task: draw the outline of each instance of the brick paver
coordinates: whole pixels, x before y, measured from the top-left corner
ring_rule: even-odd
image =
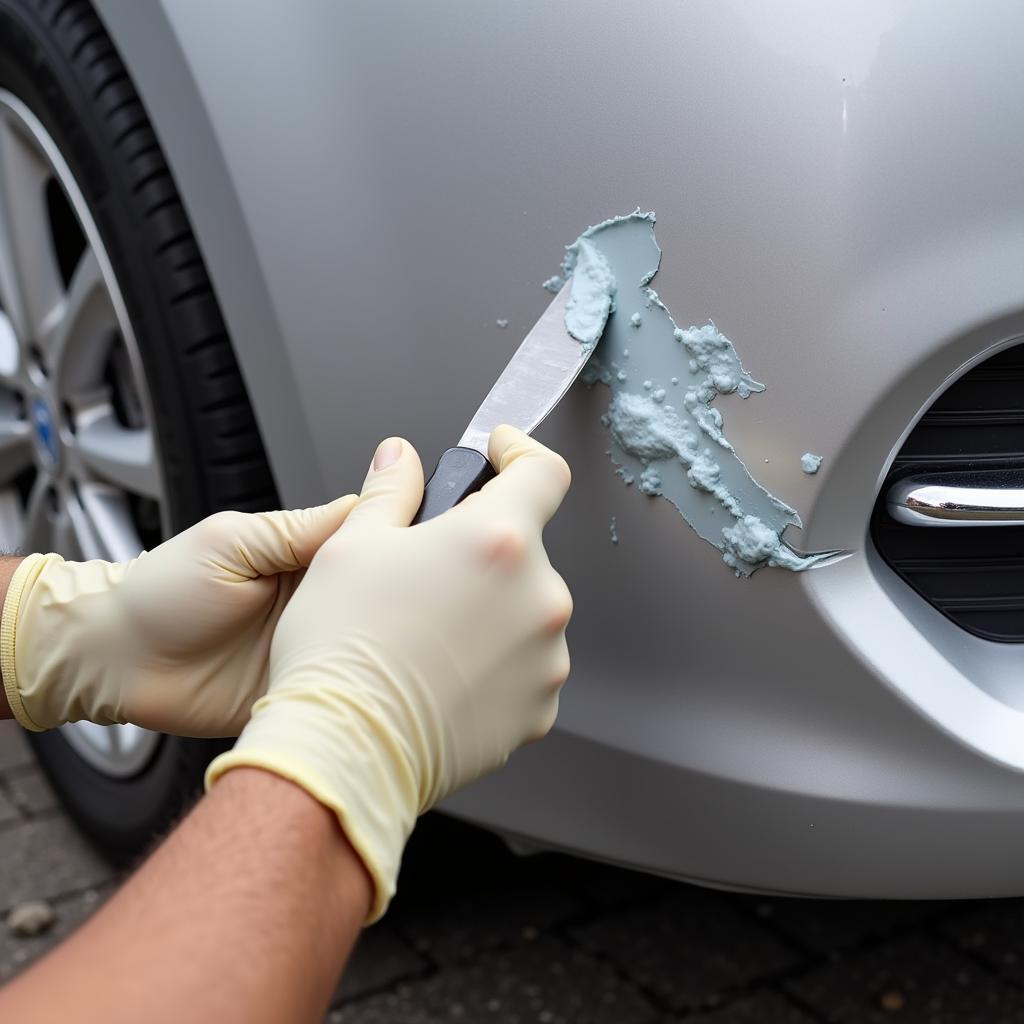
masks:
[[[434,816],[423,822],[406,855],[400,895],[393,907],[392,918],[417,951],[438,965],[448,965],[471,959],[488,950],[511,944],[549,930],[581,912],[585,904],[566,882],[566,858],[543,856],[523,858],[512,855],[500,840],[477,829]]]
[[[0,789],[0,826],[10,823],[15,822],[19,819],[19,813],[18,808],[10,794],[2,789]]]
[[[850,1024],[1024,1024],[1024,900],[968,904],[840,902],[749,897],[703,890],[558,855],[514,856],[495,837],[450,820],[428,815],[409,846],[396,901],[384,922],[365,933],[339,987],[327,1021],[336,1024]],[[17,938],[0,923],[0,982],[13,976],[87,917],[116,886],[116,874],[69,825],[22,735],[12,723],[0,723],[0,917],[20,899],[48,899],[57,915],[49,934],[31,939]]]
[[[974,911],[944,924],[942,930],[961,950],[987,964],[990,968],[1017,986],[1024,980],[1024,900],[1001,900],[979,905]]]
[[[817,1019],[809,1015],[782,996],[769,992],[763,992],[751,997],[743,997],[722,1008],[685,1017],[687,1024],[812,1024]]]
[[[71,933],[99,907],[111,890],[108,886],[101,889],[88,889],[82,893],[57,899],[52,903],[56,916],[55,924],[47,934],[31,938],[17,938],[0,925],[0,983],[9,979],[54,945],[58,941]],[[0,851],[4,848],[5,840],[0,836]]]
[[[36,817],[53,810],[58,806],[57,798],[48,781],[39,768],[31,765],[21,768],[12,770],[6,780],[10,798],[20,811],[27,816]]]
[[[606,916],[571,932],[585,947],[596,950],[638,984],[675,1010],[694,1009],[717,1001],[724,992],[746,990],[757,980],[791,969],[800,962],[796,954],[757,923],[732,908],[720,895],[685,886],[675,886],[667,897],[649,905]]]
[[[756,901],[755,912],[760,920],[784,936],[799,949],[814,956],[827,957],[923,924],[950,909],[950,905],[919,901],[827,901],[808,899],[764,899]]]
[[[790,983],[791,992],[821,1015],[819,1019],[837,1024],[889,1024],[895,1019],[902,1024],[1024,1024],[1024,993],[998,982],[982,967],[938,941],[916,933],[890,945],[880,945],[848,959],[836,961]]]
[[[340,982],[333,1004],[336,1005],[393,987],[399,982],[427,974],[432,966],[400,938],[389,924],[381,923],[364,932]]]
[[[634,988],[601,962],[550,938],[525,942],[506,951],[482,955],[470,964],[440,972],[419,982],[402,986],[395,992],[347,1007],[333,1019],[343,1024],[415,1024],[486,1021],[490,1024],[525,1024],[528,1020],[546,1024],[653,1024],[665,1017]]]
[[[0,910],[5,911],[14,904],[29,899],[51,899],[96,887],[113,880],[114,871],[85,841],[68,821],[61,817],[26,821],[0,832],[3,854],[0,858]]]
[[[0,773],[4,773],[16,768],[33,765],[34,761],[32,753],[24,734],[12,721],[0,722]]]

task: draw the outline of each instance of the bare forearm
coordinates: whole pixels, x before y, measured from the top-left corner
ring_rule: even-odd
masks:
[[[12,576],[23,559],[19,556],[0,556],[0,608],[1,610],[6,599],[9,584]],[[8,719],[13,717],[1,676],[0,679],[0,719]]]
[[[107,1024],[190,1021],[256,1024],[321,1020],[331,993],[367,913],[371,895],[369,878],[331,813],[296,786],[257,769],[235,769],[226,776],[102,911],[68,942],[0,994],[0,1019],[28,1022],[64,1019]]]

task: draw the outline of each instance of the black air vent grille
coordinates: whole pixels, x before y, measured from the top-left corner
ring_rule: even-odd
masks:
[[[871,534],[878,551],[891,568],[926,600],[960,626],[979,637],[1005,642],[1024,642],[1024,527],[936,528],[910,526],[893,521],[885,509],[885,496],[894,481],[922,472],[954,472],[983,469],[1024,469],[1024,345],[1016,345],[978,365],[948,388],[914,428],[895,461],[882,488],[872,516]]]

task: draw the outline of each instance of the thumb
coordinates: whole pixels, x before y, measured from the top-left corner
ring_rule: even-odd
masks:
[[[482,488],[481,496],[484,500],[496,501],[501,508],[522,510],[543,525],[554,515],[566,494],[571,480],[570,469],[562,457],[516,428],[501,424],[492,431],[489,441],[489,457],[498,474]]]
[[[234,563],[227,566],[234,574],[248,578],[266,576],[307,567],[320,546],[342,525],[357,502],[357,495],[346,495],[326,504],[303,509],[273,511],[250,514],[230,512],[213,516],[203,524],[217,531],[219,520],[229,517],[226,523],[228,537],[210,537],[211,545],[220,552],[219,557]]]
[[[371,526],[408,526],[417,511],[423,498],[424,482],[422,464],[416,451],[408,441],[397,437],[385,439],[378,447],[362,488],[357,504],[345,522],[345,533]]]

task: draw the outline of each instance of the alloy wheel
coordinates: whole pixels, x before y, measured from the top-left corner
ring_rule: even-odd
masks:
[[[166,492],[148,392],[134,335],[105,248],[80,190],[50,134],[29,108],[10,92],[0,89],[0,543],[6,550],[57,551],[70,559],[130,560],[168,534]],[[99,727],[86,722],[63,727],[65,738],[84,760],[111,777],[125,778],[143,769],[157,748],[160,736],[132,726]]]

